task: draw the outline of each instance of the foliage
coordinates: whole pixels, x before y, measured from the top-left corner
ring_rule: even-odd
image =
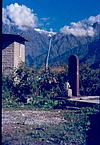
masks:
[[[25,104],[29,98],[31,100],[28,104],[35,107],[36,108],[58,108],[55,106],[60,106],[60,107],[65,104],[63,101],[58,101],[57,98],[67,96],[66,91],[66,87],[67,75],[65,71],[59,71],[57,74],[57,69],[53,69],[46,72],[45,69],[40,70],[42,69],[37,70],[33,68],[35,67],[28,67],[24,64],[23,64],[10,75],[2,78],[2,93],[3,103],[10,104],[10,106],[13,106],[14,102],[21,102]],[[100,70],[95,70],[91,69],[88,65],[81,65],[80,68],[80,94],[83,95],[100,95],[99,88],[100,90]],[[63,68],[58,67],[61,69]]]
[[[89,95],[93,96],[94,95],[100,95],[100,90],[99,92],[100,88],[100,70],[96,69],[98,70],[93,70],[93,69],[88,66],[90,65],[85,64],[83,65],[81,65],[80,68],[80,94],[83,95],[89,96]]]
[[[48,72],[42,71],[43,72],[38,71],[33,68],[28,67],[23,64],[18,69],[14,70],[14,71],[11,75],[6,77],[2,79],[3,81],[3,97],[6,102],[5,98],[11,98],[17,102],[20,102],[27,103],[28,98],[31,98],[31,102],[30,104],[36,107],[41,108],[53,108],[56,104],[57,106],[57,101],[52,98],[54,98],[59,96],[63,96],[66,95],[66,91],[64,87],[66,75],[64,72],[62,72],[58,74],[54,74],[49,71]],[[7,92],[8,95],[4,94]],[[5,91],[6,90],[8,91]]]
[[[41,94],[45,97],[48,97],[46,96],[51,97],[56,97],[61,95],[65,95],[63,94],[61,93],[65,91],[64,84],[66,80],[66,78],[65,80],[66,76],[63,72],[56,75],[52,74],[54,73],[49,72],[47,73],[45,72],[41,74],[38,80],[38,86],[40,93]]]
[[[34,80],[35,75],[33,74],[35,74],[34,70],[27,67],[23,65],[22,64],[19,68],[14,71],[14,73],[13,73],[9,76],[6,78],[6,87],[9,91],[11,97],[13,97],[16,101],[18,98],[18,101],[26,102],[26,100],[29,94],[30,96],[35,89],[35,78]],[[4,87],[4,82],[3,85]]]
[[[8,99],[10,95],[10,94],[7,83],[8,82],[8,78],[7,77],[3,77],[2,80],[2,98],[4,99]]]
[[[34,106],[32,108],[46,109],[53,109],[57,104],[58,106],[58,101],[50,99],[51,98],[46,98],[42,96],[38,96],[34,97],[33,101],[28,105]]]

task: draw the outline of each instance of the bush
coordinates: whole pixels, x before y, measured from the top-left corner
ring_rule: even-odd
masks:
[[[56,74],[50,71],[48,72],[38,70],[38,71],[31,67],[32,68],[25,66],[23,63],[18,69],[14,70],[14,71],[10,76],[2,78],[2,97],[5,102],[9,102],[11,98],[11,100],[17,102],[27,103],[27,99],[30,98],[34,99],[33,100],[33,106],[43,108],[51,108],[55,107],[56,109],[55,105],[56,103],[60,105],[60,106],[62,105],[56,102],[55,104],[55,100],[60,97],[65,97],[67,96],[66,91],[66,85],[67,77],[66,72],[62,71],[58,73],[56,71]],[[83,95],[100,95],[99,88],[100,90],[100,70],[92,70],[89,66],[85,65],[81,65],[80,68],[80,94]]]
[[[12,97],[16,100],[21,102],[25,102],[27,101],[27,97],[32,94],[35,90],[35,80],[34,76],[35,78],[35,73],[33,69],[25,66],[23,65],[21,66],[17,69],[15,70],[13,74],[12,73],[9,77],[8,76],[4,82],[3,80],[3,90],[5,89],[4,86],[6,87],[9,92],[10,96],[11,97]]]
[[[51,97],[63,96],[61,95],[65,96],[66,94],[65,85],[66,79],[64,78],[68,77],[64,74],[66,73],[63,73],[55,75],[54,74],[50,72],[48,73],[45,72],[41,74],[39,78],[38,85],[40,95],[41,94],[45,97],[49,96],[49,97],[53,98]]]
[[[53,73],[49,72],[45,72],[39,73],[33,68],[27,67],[24,65],[22,65],[11,74],[10,76],[6,77],[3,78],[3,85],[2,92],[4,101],[5,99],[5,98],[13,100],[16,102],[20,102],[27,103],[27,99],[30,98],[32,98],[33,101],[32,102],[33,106],[40,108],[53,108],[57,103],[58,102],[53,99],[55,98],[63,95],[64,96],[66,95],[66,91],[64,87],[65,79],[66,75],[63,73],[58,74],[54,75]]]
[[[81,65],[80,68],[80,74],[79,72],[80,76],[80,93],[81,95],[85,95],[89,96],[89,95],[93,96],[94,95],[98,95],[99,97],[100,93],[100,90],[99,92],[100,88],[100,70],[94,70],[89,67],[89,65],[85,64],[83,65]]]
[[[58,105],[58,101],[50,99],[51,98],[46,98],[42,96],[35,96],[37,97],[33,97],[33,101],[31,103],[32,106],[34,106],[34,108],[38,108],[47,109],[52,109],[56,106]]]

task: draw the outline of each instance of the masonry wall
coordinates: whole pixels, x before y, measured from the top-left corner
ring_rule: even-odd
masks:
[[[2,50],[2,72],[4,75],[8,75],[16,68],[17,68],[20,62],[25,62],[25,45],[17,42],[13,42],[13,43],[9,45],[9,46]]]
[[[17,68],[20,62],[25,62],[25,45],[17,42],[14,42],[14,68]]]
[[[2,73],[6,75],[7,75],[12,72],[14,65],[14,43],[10,44],[9,46],[2,50]]]

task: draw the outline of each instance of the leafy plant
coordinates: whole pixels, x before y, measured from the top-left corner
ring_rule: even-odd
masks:
[[[93,70],[93,69],[88,66],[90,65],[85,64],[83,65],[81,65],[80,68],[80,74],[79,72],[80,78],[80,94],[83,95],[88,95],[86,96],[90,95],[92,96],[95,95],[100,95],[100,90],[99,92],[100,88],[100,70]]]

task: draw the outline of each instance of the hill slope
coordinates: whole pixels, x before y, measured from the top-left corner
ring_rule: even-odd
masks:
[[[97,34],[93,36],[95,37],[87,36],[77,36],[70,34],[66,34],[59,32],[55,34],[52,38],[52,45],[50,55],[49,64],[54,65],[58,64],[67,63],[68,62],[68,58],[71,54],[75,54],[78,55],[81,63],[89,63],[94,67],[99,67],[100,59],[100,55],[99,57],[100,51],[100,32],[99,30],[100,26],[98,23],[94,23],[93,26],[93,28],[96,33]],[[44,33],[46,32],[44,31],[40,33],[40,32],[36,30],[31,28],[25,31],[19,30],[16,26],[12,26],[11,25],[10,30],[8,25],[3,25],[3,33],[8,33],[19,34],[29,41],[27,42],[26,43],[26,63],[31,66],[31,65],[38,66],[38,67],[44,64],[45,64],[46,59],[49,45],[49,40],[48,33]]]

